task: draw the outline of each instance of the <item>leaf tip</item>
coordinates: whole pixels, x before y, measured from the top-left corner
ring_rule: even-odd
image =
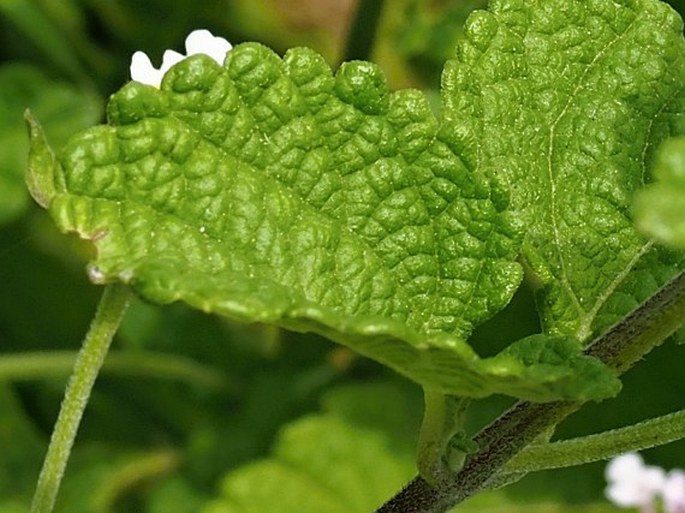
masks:
[[[25,182],[33,199],[43,208],[48,208],[56,193],[55,184],[55,174],[59,165],[55,155],[47,140],[40,124],[28,108],[24,113],[24,118],[26,122],[30,141],[28,160],[25,176]]]

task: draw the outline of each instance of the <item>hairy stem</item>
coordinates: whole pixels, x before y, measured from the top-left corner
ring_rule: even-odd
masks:
[[[685,409],[681,411],[651,419],[629,426],[601,433],[548,444],[532,445],[524,449],[505,465],[504,472],[528,472],[572,466],[607,459],[625,452],[642,450],[685,438]]]
[[[117,284],[107,286],[102,296],[94,318],[76,359],[72,373],[66,388],[65,394],[41,471],[31,507],[30,513],[50,513],[53,509],[59,488],[77,431],[95,381],[130,299],[129,289],[123,285]]]
[[[432,488],[420,477],[416,478],[394,497],[380,508],[376,513],[442,513],[477,492],[512,458],[539,435],[558,423],[583,405],[579,402],[557,402],[542,404],[520,401],[477,435],[474,440],[479,445],[479,451],[470,458],[452,482],[438,488]],[[585,353],[598,358],[619,374],[623,373],[652,349],[677,330],[685,321],[685,272],[682,272],[625,318],[599,337],[586,349]]]

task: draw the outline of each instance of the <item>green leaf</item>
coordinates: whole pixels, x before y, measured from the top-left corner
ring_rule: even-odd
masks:
[[[148,501],[146,513],[197,513],[207,500],[187,481],[178,476],[172,476],[149,493],[151,496]]]
[[[405,454],[400,458],[390,450],[383,433],[355,426],[333,416],[312,416],[292,423],[283,430],[270,459],[250,464],[228,474],[222,485],[222,497],[206,508],[203,513],[260,513],[266,511],[273,513],[366,513],[374,510],[398,488],[412,477],[414,468],[412,455]]]
[[[366,382],[341,385],[327,391],[321,399],[322,409],[325,413],[339,417],[347,423],[367,429],[384,432],[395,453],[405,451],[413,456],[415,452],[415,439],[420,426],[423,397],[414,385],[401,386],[396,381]]]
[[[656,145],[678,129],[678,115],[682,115],[685,78],[685,48],[680,17],[666,4],[655,0],[594,1],[568,0],[496,0],[487,11],[477,11],[467,21],[465,41],[443,74],[444,109],[452,148],[459,148],[469,166],[486,172],[509,193],[512,208],[524,216],[529,227],[523,246],[523,256],[543,285],[539,299],[544,331],[553,334],[568,334],[585,341],[625,315],[684,265],[656,248],[635,231],[630,214],[631,195],[642,185]]]
[[[565,385],[569,387],[563,394],[567,396],[596,397],[601,397],[609,390],[613,390],[613,394],[617,394],[620,389],[620,384],[614,376],[606,372],[605,368],[598,360],[586,356],[580,353],[577,342],[574,338],[567,336],[551,336],[539,334],[527,337],[513,343],[500,353],[500,357],[511,356],[518,362],[522,362],[533,373],[539,373],[548,379],[552,376],[556,376],[557,387],[562,390]]]
[[[99,102],[92,96],[67,85],[50,80],[38,70],[27,65],[15,64],[8,64],[0,67],[0,224],[7,223],[20,215],[28,204],[28,197],[23,181],[23,176],[28,148],[25,129],[22,123],[22,114],[26,108],[31,108],[43,121],[51,140],[61,145],[75,132],[93,124],[97,121],[100,111]]]
[[[662,145],[658,153],[653,173],[657,181],[638,193],[635,200],[634,209],[637,227],[644,233],[662,243],[675,248],[685,249],[685,136],[669,140]]]
[[[273,323],[294,330],[319,332],[391,367],[420,383],[451,394],[481,396],[499,392],[542,401],[567,397],[551,378],[515,362],[512,358],[480,360],[464,340],[474,327],[507,305],[523,274],[516,259],[522,226],[506,209],[507,203],[479,172],[470,170],[447,143],[423,96],[417,91],[388,92],[382,72],[368,62],[345,63],[334,77],[322,58],[308,49],[290,50],[282,60],[260,44],[242,44],[230,52],[223,68],[204,55],[184,59],[166,75],[161,90],[131,82],[111,98],[108,108],[109,124],[86,131],[72,139],[52,162],[44,137],[34,128],[28,179],[35,199],[49,202],[49,210],[59,227],[92,241],[98,251],[89,273],[94,282],[125,281],[146,299],[161,303],[182,300],[193,306],[244,321]]]

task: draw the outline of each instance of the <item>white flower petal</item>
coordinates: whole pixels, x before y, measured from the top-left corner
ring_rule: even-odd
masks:
[[[166,50],[163,55],[162,64],[159,69],[154,68],[149,57],[144,52],[138,51],[133,54],[130,67],[131,79],[138,82],[159,88],[163,77],[171,67],[191,55],[202,54],[207,55],[222,65],[227,53],[232,49],[232,45],[224,38],[214,36],[207,29],[199,29],[190,33],[185,42],[187,56],[171,50]]]
[[[666,473],[662,468],[654,466],[646,466],[640,478],[644,487],[655,491],[655,493],[660,493],[664,486],[666,479]]]
[[[626,479],[627,476],[639,475],[645,466],[642,457],[636,453],[627,453],[614,458],[609,462],[605,470],[605,476],[608,481],[617,481]]]
[[[669,472],[662,486],[662,493],[664,502],[664,506],[667,513],[685,513],[685,471],[678,469]]]
[[[624,508],[636,506],[643,506],[646,502],[642,491],[629,486],[619,485],[613,485],[606,488],[605,493],[606,497],[614,504],[620,507],[624,507]]]
[[[660,467],[646,466],[640,456],[634,453],[629,453],[613,459],[607,467],[605,472],[609,485],[605,491],[607,498],[617,505],[623,507],[630,507],[634,506],[649,507],[653,502],[655,497],[661,493],[665,480],[665,472]]]
[[[160,72],[164,75],[174,65],[183,60],[185,56],[173,50],[165,50],[163,57],[162,64],[160,68]]]
[[[188,55],[192,55],[204,53],[206,47],[210,46],[214,37],[208,29],[199,29],[193,31],[186,37],[185,44],[186,52]]]
[[[132,56],[130,67],[131,80],[159,88],[163,74],[161,71],[154,68],[148,55],[141,51],[136,51]]]
[[[210,31],[203,29],[199,29],[190,33],[186,39],[185,45],[188,56],[198,54],[206,54],[222,65],[227,52],[232,49],[232,45],[224,38],[213,36]]]
[[[221,65],[223,64],[227,53],[232,49],[232,45],[225,39],[220,37],[215,37],[211,47],[208,49],[207,54],[215,60],[215,61]]]

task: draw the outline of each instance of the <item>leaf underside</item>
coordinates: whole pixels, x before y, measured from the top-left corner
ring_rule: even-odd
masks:
[[[627,214],[629,193],[641,184],[652,146],[671,132],[679,109],[682,38],[672,13],[652,2],[522,2],[509,0],[470,17],[466,41],[444,72],[444,121],[434,118],[422,93],[410,90],[389,93],[379,68],[365,62],[345,63],[334,76],[320,56],[307,49],[292,49],[282,59],[258,43],[234,47],[221,67],[205,56],[190,57],[169,70],[159,90],[136,83],[127,84],[109,100],[108,123],[75,136],[53,159],[35,121],[29,178],[34,196],[45,202],[59,227],[93,241],[97,251],[90,275],[97,282],[126,281],[144,298],[161,303],[180,300],[201,309],[249,322],[264,322],[327,336],[393,368],[423,385],[451,394],[477,396],[501,393],[534,400],[599,398],[617,392],[617,383],[598,363],[580,356],[571,337],[584,339],[658,286],[678,266],[635,234]],[[543,316],[549,336],[536,337],[497,357],[481,360],[465,341],[473,328],[506,306],[523,274],[516,260],[523,239],[526,259],[544,283]],[[629,42],[642,42],[633,56]]]

